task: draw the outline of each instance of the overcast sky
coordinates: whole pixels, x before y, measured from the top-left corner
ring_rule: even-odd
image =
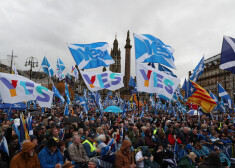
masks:
[[[235,37],[235,0],[30,0],[0,0],[0,60],[6,63],[7,56],[14,48],[14,54],[18,56],[15,60],[16,68],[21,69],[25,69],[24,65],[27,57],[33,56],[37,58],[40,64],[45,55],[51,64],[55,67],[57,58],[61,59],[67,67],[67,71],[75,63],[67,47],[66,43],[89,43],[103,41],[109,43],[111,49],[116,32],[117,33],[123,64],[125,53],[124,49],[127,31],[129,29],[131,34],[132,52],[132,75],[134,75],[134,54],[133,33],[144,34],[151,34],[158,38],[175,49],[174,57],[177,70],[175,72],[182,80],[188,75],[188,71],[193,70],[204,54],[205,59],[220,53],[223,39],[223,35]],[[124,72],[124,65],[121,70]]]

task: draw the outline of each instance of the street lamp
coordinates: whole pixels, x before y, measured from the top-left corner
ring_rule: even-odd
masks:
[[[38,61],[35,57],[31,56],[32,57],[29,57],[26,59],[25,66],[30,66],[30,79],[31,81],[32,73],[32,68],[38,67]]]

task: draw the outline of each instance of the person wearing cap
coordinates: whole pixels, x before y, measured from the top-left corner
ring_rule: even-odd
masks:
[[[14,156],[10,162],[10,168],[40,168],[40,163],[37,154],[34,152],[35,144],[34,144],[31,142],[26,142],[22,144],[22,149],[18,154]]]
[[[78,135],[74,135],[73,138],[73,143],[69,146],[68,151],[71,161],[74,161],[76,165],[80,166],[79,167],[84,164],[88,162],[89,160],[89,159],[85,150],[82,144],[81,143],[80,136]]]
[[[178,168],[196,168],[196,165],[195,160],[197,156],[196,155],[194,152],[190,152],[189,154],[185,156],[180,160],[178,164]]]
[[[53,138],[49,138],[47,142],[46,147],[44,147],[41,151],[38,156],[41,166],[41,168],[61,168],[61,167],[63,164],[63,157],[60,152],[58,148],[57,149],[58,143]]]
[[[88,135],[88,138],[82,143],[86,152],[87,156],[90,158],[95,156],[101,152],[101,149],[97,149],[95,146],[95,141],[96,135],[94,133],[90,132]]]
[[[220,160],[223,166],[226,166],[231,167],[231,163],[227,156],[223,153],[221,152],[218,146],[214,146],[214,152],[218,154],[220,158]]]

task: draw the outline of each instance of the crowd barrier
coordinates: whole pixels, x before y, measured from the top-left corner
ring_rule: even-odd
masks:
[[[115,154],[114,154],[107,156],[103,157],[99,156],[95,157],[98,161],[99,163],[99,167],[102,168],[112,168],[112,167],[115,162]],[[234,158],[235,154],[234,148],[235,146],[235,144],[231,143],[226,143],[228,144],[220,145],[219,147],[221,152],[223,153],[230,158]],[[135,159],[135,155],[141,150],[142,146],[137,147],[139,148],[134,149],[134,151],[132,153],[132,157],[135,163],[136,163]],[[172,152],[175,152],[175,146],[171,145],[166,148]],[[178,149],[179,151],[184,150],[185,145],[178,145]],[[151,154],[153,152],[154,148],[148,148]],[[211,149],[210,151],[212,151]]]

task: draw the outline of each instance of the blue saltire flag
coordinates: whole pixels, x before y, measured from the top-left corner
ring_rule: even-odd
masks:
[[[83,90],[83,97],[86,102],[87,102],[87,95],[85,87]]]
[[[12,119],[11,118],[11,111],[12,111],[10,107],[8,114],[8,120]]]
[[[129,82],[129,86],[134,87],[135,89],[136,85],[136,84],[132,76],[131,75]]]
[[[141,119],[144,115],[145,108],[143,107],[140,117]]]
[[[8,154],[9,157],[9,155],[8,144],[6,139],[4,135],[0,143],[0,150],[1,150],[7,154]]]
[[[183,97],[181,92],[181,88],[178,87],[175,91],[175,93],[179,99],[180,98],[183,102]]]
[[[85,113],[86,114],[88,114],[88,109],[87,104],[82,97],[79,97],[80,101],[79,99],[79,104],[82,106]]]
[[[222,86],[218,83],[218,87],[219,97],[224,98],[228,104],[228,105],[231,110],[232,106],[232,100],[228,94]]]
[[[45,112],[45,108],[43,106],[41,109],[42,114],[43,113]]]
[[[126,105],[125,100],[123,104],[123,109],[122,118],[125,118],[126,109]]]
[[[61,140],[63,140],[65,132],[64,134],[64,128],[60,129],[60,131],[59,136]]]
[[[68,106],[69,105],[71,101],[70,102],[70,97],[68,87],[66,82],[65,85],[65,93]]]
[[[223,98],[221,98],[220,107],[221,110],[224,114],[226,111],[224,104]]]
[[[151,35],[147,34],[134,34],[135,44],[135,48],[136,62],[141,63],[159,63],[171,68],[175,69],[174,58],[172,54],[173,54],[174,50],[173,48],[169,46],[164,44],[161,40]]]
[[[61,71],[63,71],[65,69],[65,65],[64,64],[61,60],[60,58],[58,59],[57,60],[57,68]]]
[[[158,103],[156,101],[155,111],[155,115],[158,115],[157,109],[158,111],[158,104],[157,106]]]
[[[171,100],[172,102],[176,102],[178,99],[178,95],[177,97],[176,93],[174,93],[172,99]]]
[[[32,115],[31,117],[29,112],[27,118],[27,123],[28,127],[29,135],[33,135],[32,121]]]
[[[57,88],[53,85],[52,91],[54,92],[54,96],[59,98],[62,102],[63,104],[65,100],[64,98],[59,92]]]
[[[210,90],[209,93],[210,95],[217,104],[217,108],[219,108],[219,101],[216,95],[214,95]]]
[[[203,73],[204,69],[204,55],[194,70],[192,75],[190,76],[190,80],[194,82],[196,82],[199,76]]]
[[[231,71],[234,75],[235,73],[235,39],[227,36],[224,36],[223,39],[222,49],[221,54],[220,63],[220,67],[218,68],[223,69],[229,71]]]
[[[83,120],[83,112],[81,110],[79,117]]]
[[[46,58],[45,55],[41,65],[43,69],[44,72],[51,77],[55,76],[54,75],[54,72],[51,66],[50,65],[50,64]]]
[[[165,73],[174,77],[177,77],[171,70],[160,64],[158,66],[158,70],[163,71]]]
[[[20,130],[19,128],[20,135],[19,140],[20,138],[20,145],[25,139],[25,132],[22,119],[21,118],[23,116],[20,115]]]
[[[177,162],[178,160],[179,149],[177,141],[175,141],[174,152],[174,158]]]
[[[108,46],[108,43],[104,42],[96,42],[98,43],[84,44],[69,44],[68,47],[75,61],[78,66],[78,69],[85,69],[96,68],[102,66],[108,67],[110,65],[114,63],[115,63],[114,59],[110,56],[107,50]]]
[[[185,80],[183,84],[182,88],[185,92],[185,99],[189,98],[188,97],[187,94],[188,96],[188,83],[185,77]]]
[[[69,116],[69,111],[67,103],[65,106],[64,112],[64,116]]]
[[[35,109],[37,109],[36,103],[36,99],[34,102],[33,100],[34,108]]]

